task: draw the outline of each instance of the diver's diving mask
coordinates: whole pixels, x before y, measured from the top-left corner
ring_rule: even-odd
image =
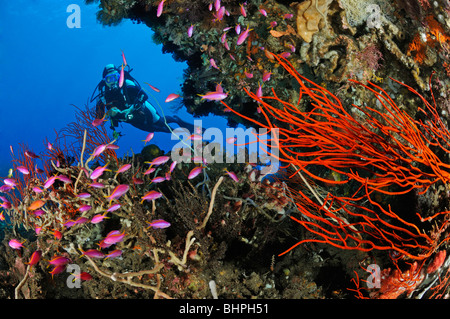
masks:
[[[120,76],[118,72],[114,72],[116,73],[111,73],[106,75],[104,78],[105,83],[109,86],[111,86],[117,82],[118,82]]]

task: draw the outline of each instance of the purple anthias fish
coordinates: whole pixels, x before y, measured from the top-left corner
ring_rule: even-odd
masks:
[[[170,227],[171,224],[168,222],[164,220],[160,219],[156,220],[154,220],[150,222],[146,222],[150,225],[148,226],[157,229],[161,229]]]
[[[126,171],[131,168],[131,164],[125,164],[123,165],[118,169],[116,173],[122,173]]]
[[[104,243],[110,245],[115,244],[122,241],[126,235],[125,232],[120,233],[120,231],[116,230],[115,231],[111,231],[103,240]]]
[[[165,163],[171,158],[168,156],[160,156],[154,159],[150,162],[145,162],[150,164],[153,165],[160,165]]]
[[[122,250],[117,249],[112,251],[107,254],[105,259],[110,258],[115,258],[121,256],[122,252]]]
[[[104,219],[109,217],[106,217],[107,212],[103,213],[105,214],[98,214],[92,217],[91,222],[92,224],[96,224],[102,222],[103,220]]]
[[[91,174],[89,177],[93,180],[94,180],[100,177],[105,171],[110,171],[107,168],[108,164],[106,164],[103,166],[97,167]]]
[[[162,197],[162,193],[152,190],[148,192],[142,197],[142,201],[141,204],[144,200],[148,200],[148,201],[157,199],[161,197]]]
[[[87,256],[91,258],[103,258],[105,257],[104,253],[98,250],[94,249],[90,249],[86,251],[82,251],[82,255],[80,256]]]
[[[23,174],[27,175],[30,174],[29,170],[24,166],[17,166],[16,169]]]
[[[56,176],[52,176],[47,179],[44,184],[43,187],[46,189],[52,186],[58,177],[58,176],[54,175]]]
[[[111,194],[105,198],[109,198],[111,200],[120,198],[123,195],[129,190],[129,185],[123,184],[121,184],[116,187]]]
[[[199,166],[194,168],[190,171],[190,172],[188,176],[188,179],[192,179],[196,177],[202,172],[203,166]]]

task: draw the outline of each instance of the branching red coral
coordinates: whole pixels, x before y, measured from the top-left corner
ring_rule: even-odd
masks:
[[[327,243],[339,248],[366,251],[374,250],[395,251],[403,256],[418,260],[426,259],[443,243],[449,239],[444,230],[447,223],[444,218],[436,218],[434,222],[441,223],[433,233],[427,233],[421,223],[426,219],[417,212],[421,220],[414,220],[416,212],[411,212],[404,217],[373,198],[382,195],[399,195],[415,190],[420,194],[424,193],[435,183],[449,181],[450,166],[441,160],[434,150],[449,154],[449,132],[437,113],[435,103],[431,104],[412,88],[399,82],[417,97],[423,106],[418,108],[426,120],[416,120],[401,110],[383,89],[370,82],[366,85],[352,81],[373,93],[381,108],[353,105],[359,112],[365,115],[364,122],[346,111],[340,100],[330,92],[299,74],[286,59],[278,56],[277,60],[300,84],[298,105],[281,100],[273,90],[273,96],[259,97],[246,89],[247,94],[259,103],[267,124],[236,113],[261,127],[279,129],[279,160],[294,168],[296,174],[304,174],[316,182],[331,185],[359,185],[354,193],[345,196],[330,193],[322,200],[297,190],[297,206],[301,213],[301,218],[290,217],[316,236],[302,240],[282,254],[305,242],[316,242]],[[345,178],[336,180],[312,171],[316,166]],[[306,112],[301,111],[298,106],[304,100],[309,101],[311,110]],[[439,217],[447,216],[449,212],[442,212]]]

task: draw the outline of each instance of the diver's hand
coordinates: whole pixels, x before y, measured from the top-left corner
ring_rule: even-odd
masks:
[[[108,112],[110,117],[113,118],[117,117],[117,114],[123,113],[116,107],[112,107]]]

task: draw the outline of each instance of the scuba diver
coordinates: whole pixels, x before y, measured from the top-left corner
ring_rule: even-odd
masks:
[[[159,115],[154,106],[148,102],[148,96],[137,81],[130,75],[131,70],[129,66],[127,71],[124,70],[124,77],[123,84],[120,88],[119,82],[120,76],[120,68],[116,68],[113,64],[107,64],[103,70],[102,79],[94,91],[91,97],[91,103],[97,98],[96,111],[96,118],[99,119],[104,117],[106,109],[111,121],[111,127],[114,131],[114,136],[118,133],[114,130],[120,122],[126,122],[141,130],[148,132],[162,132],[171,133],[172,126],[169,130],[168,123],[174,123],[182,128],[186,128],[192,133],[195,126],[182,120],[177,116],[167,116],[163,117]],[[99,94],[93,97],[98,88]]]

